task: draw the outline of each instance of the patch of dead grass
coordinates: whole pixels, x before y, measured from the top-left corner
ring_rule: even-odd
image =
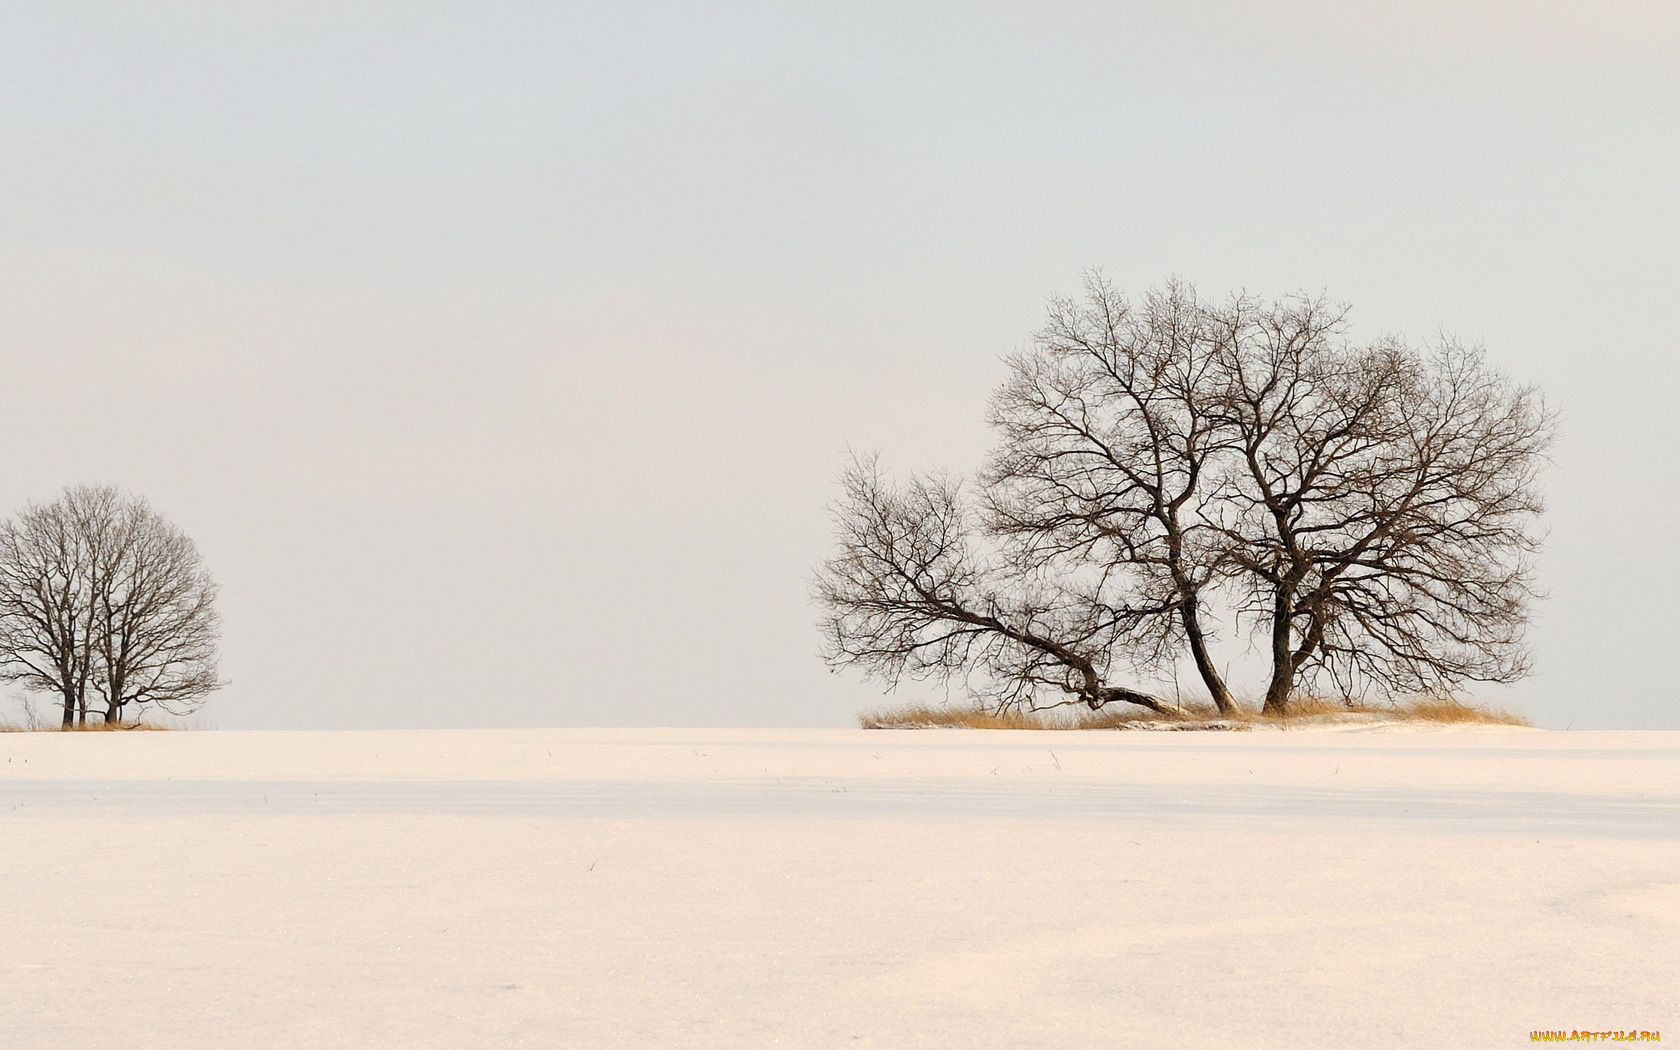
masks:
[[[874,709],[859,716],[859,724],[866,729],[917,728],[956,728],[1034,730],[1074,730],[1123,728],[1132,723],[1160,721],[1165,717],[1141,708],[1107,707],[1094,711],[1082,706],[1069,706],[1038,710],[1013,709],[1001,712],[981,708],[950,705],[911,704],[895,707]]]
[[[80,726],[62,727],[57,723],[34,726],[8,722],[0,724],[0,733],[23,732],[90,732],[171,731],[176,727],[147,723],[118,723],[114,724],[92,723]]]
[[[914,704],[869,710],[858,717],[862,729],[916,729],[951,728],[1026,730],[1151,729],[1224,730],[1286,726],[1303,722],[1324,723],[1412,722],[1434,724],[1532,725],[1523,715],[1503,709],[1468,704],[1446,697],[1415,698],[1391,704],[1304,697],[1292,701],[1289,711],[1281,717],[1262,713],[1256,705],[1241,705],[1233,715],[1221,715],[1211,708],[1191,707],[1193,717],[1177,719],[1126,704],[1093,711],[1078,705],[1033,711],[1016,709],[1000,712],[971,706]]]
[[[1372,703],[1309,696],[1294,699],[1285,715],[1275,716],[1245,709],[1242,717],[1262,722],[1284,723],[1305,718],[1333,719],[1339,716],[1360,716],[1387,720],[1450,724],[1480,724],[1531,727],[1531,722],[1519,713],[1500,708],[1465,703],[1450,697],[1434,696],[1411,698],[1391,703]]]
[[[96,723],[91,722],[85,725],[75,726],[63,731],[82,732],[88,732],[171,731],[173,727],[145,722],[127,722],[107,724],[102,722]]]

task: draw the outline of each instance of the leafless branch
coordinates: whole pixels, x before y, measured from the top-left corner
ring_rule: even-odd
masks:
[[[1019,704],[1036,707],[1076,701],[1096,707],[1118,699],[1168,713],[1177,707],[1145,693],[1106,683],[1108,652],[1117,617],[1079,595],[1015,570],[979,552],[960,484],[948,478],[923,475],[897,487],[884,480],[873,458],[856,460],[842,478],[845,495],[835,509],[840,550],[818,572],[813,591],[824,608],[825,656],[833,666],[856,666],[894,686],[905,677],[958,679],[1002,709]]]

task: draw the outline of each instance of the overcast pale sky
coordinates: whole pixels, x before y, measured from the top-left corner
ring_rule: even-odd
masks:
[[[1207,292],[1324,290],[1352,304],[1358,333],[1455,334],[1485,343],[1497,364],[1544,387],[1562,413],[1534,678],[1487,698],[1521,707],[1547,727],[1680,727],[1670,651],[1677,588],[1674,393],[1680,374],[1680,4],[1493,0],[1125,3],[642,3],[10,0],[0,10],[0,354],[6,448],[0,511],[87,481],[140,491],[198,540],[223,588],[226,688],[203,717],[222,728],[617,724],[844,725],[880,691],[821,667],[805,578],[830,547],[825,505],[847,448],[882,449],[888,466],[972,468],[987,449],[983,401],[1054,295],[1094,265],[1131,291],[1177,273]]]

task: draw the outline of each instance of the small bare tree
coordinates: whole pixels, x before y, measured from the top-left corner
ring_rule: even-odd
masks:
[[[85,724],[91,706],[109,723],[122,722],[125,710],[152,705],[175,714],[190,711],[221,684],[215,675],[219,619],[214,607],[216,589],[193,542],[140,499],[108,487],[76,487],[47,505],[32,505],[0,527],[0,676],[31,689],[55,693],[62,705],[62,725]]]
[[[1188,654],[1216,708],[1229,713],[1235,704],[1209,648],[1220,613],[1262,638],[1271,664],[1263,707],[1281,713],[1302,683],[1384,695],[1448,690],[1466,681],[1512,682],[1528,670],[1522,635],[1532,589],[1540,472],[1554,423],[1538,393],[1490,369],[1481,353],[1448,340],[1422,351],[1391,338],[1360,345],[1347,339],[1345,309],[1321,298],[1206,302],[1187,285],[1172,282],[1133,305],[1096,277],[1081,301],[1053,301],[1049,323],[1027,350],[1013,357],[990,414],[1000,440],[969,506],[959,482],[925,477],[895,489],[866,460],[845,475],[846,497],[836,508],[841,550],[818,575],[828,659],[897,681],[904,675],[958,677],[1001,707],[1028,704],[1057,689],[1095,707],[1114,699],[1168,709],[1149,693],[1105,685],[1114,665],[1156,674]]]
[[[93,658],[94,568],[83,523],[89,516],[100,517],[106,494],[74,489],[53,504],[26,507],[15,520],[0,524],[0,675],[29,689],[56,693],[61,704],[63,727],[71,727],[78,717],[85,722]]]

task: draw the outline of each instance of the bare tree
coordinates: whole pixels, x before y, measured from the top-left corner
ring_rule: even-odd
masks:
[[[1217,382],[1223,326],[1189,286],[1172,282],[1134,306],[1095,274],[1088,279],[1085,300],[1053,300],[1049,320],[1030,350],[1009,358],[1010,376],[994,397],[991,420],[1001,439],[984,478],[991,529],[1020,541],[1018,555],[1030,564],[1095,568],[1123,597],[1103,597],[1126,608],[1118,619],[1132,628],[1125,642],[1144,665],[1159,664],[1184,644],[1217,710],[1229,713],[1235,704],[1211,654],[1202,596],[1220,568],[1220,532],[1206,516],[1227,441],[1205,393]]]
[[[125,710],[152,705],[175,714],[191,710],[220,685],[215,672],[219,621],[214,605],[216,589],[193,542],[142,500],[108,487],[76,487],[46,506],[32,505],[0,527],[0,676],[60,697],[63,726],[86,722],[90,705],[100,706],[106,723],[122,722]]]
[[[1466,681],[1511,682],[1528,671],[1522,640],[1538,542],[1534,524],[1543,507],[1535,481],[1552,438],[1553,419],[1534,388],[1519,386],[1486,365],[1482,354],[1448,340],[1423,353],[1392,339],[1362,346],[1345,341],[1343,309],[1319,300],[1288,300],[1266,306],[1239,297],[1226,309],[1230,333],[1219,412],[1242,456],[1220,497],[1232,507],[1225,562],[1266,638],[1272,667],[1263,702],[1267,710],[1282,711],[1300,680],[1325,679],[1344,694],[1373,689],[1383,694],[1450,689]]]
[[[817,577],[829,659],[897,681],[905,675],[959,677],[997,705],[1037,704],[1046,691],[1060,690],[1095,707],[1113,698],[1165,710],[1149,693],[1105,685],[1114,665],[1159,674],[1188,654],[1217,709],[1229,713],[1235,704],[1209,650],[1215,622],[1248,625],[1270,658],[1264,709],[1281,713],[1302,684],[1384,695],[1448,690],[1467,681],[1513,681],[1528,670],[1522,642],[1537,550],[1538,478],[1554,423],[1536,390],[1515,384],[1487,365],[1482,354],[1448,340],[1422,351],[1391,338],[1360,345],[1347,338],[1346,309],[1321,298],[1203,300],[1187,285],[1172,282],[1133,305],[1096,277],[1081,301],[1053,301],[1049,322],[1027,350],[1012,357],[990,417],[1000,439],[970,506],[958,481],[925,477],[894,489],[867,460],[845,475],[846,497],[836,509],[841,549]]]
[[[72,491],[53,504],[27,507],[15,520],[0,524],[0,675],[29,689],[56,692],[62,707],[62,725],[69,729],[78,717],[85,722],[88,684],[92,671],[93,564],[86,548],[86,533],[80,526],[91,493]]]
[[[1048,693],[1057,702],[1082,702],[1095,709],[1118,699],[1164,713],[1183,713],[1173,703],[1105,681],[1117,619],[1065,581],[1052,581],[1012,569],[980,551],[960,484],[940,477],[920,477],[899,488],[884,481],[873,459],[855,461],[843,478],[845,496],[835,511],[840,550],[818,573],[814,592],[827,611],[823,624],[826,657],[833,666],[856,666],[895,685],[903,678],[960,678],[1000,708],[1021,704],[1035,706]]]

